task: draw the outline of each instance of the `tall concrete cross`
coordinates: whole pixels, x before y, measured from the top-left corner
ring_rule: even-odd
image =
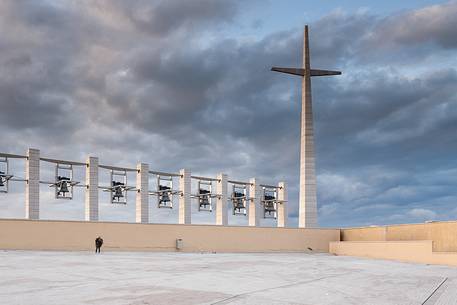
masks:
[[[301,76],[302,78],[301,125],[300,169],[300,182],[299,205],[299,227],[303,228],[314,227],[318,227],[317,214],[316,180],[315,167],[314,132],[313,127],[312,101],[311,90],[311,77],[316,76],[322,76],[341,75],[340,71],[319,70],[310,68],[310,54],[309,49],[308,26],[306,25],[304,29],[303,60],[303,64],[302,68],[288,68],[272,67],[272,71]]]

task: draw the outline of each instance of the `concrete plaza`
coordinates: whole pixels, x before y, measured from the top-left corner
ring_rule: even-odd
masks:
[[[139,304],[264,304],[308,304],[323,305],[328,304],[403,305],[457,304],[457,268],[345,257],[322,254],[289,253],[213,254],[185,253],[107,252],[97,255],[87,252],[0,251],[0,304]]]

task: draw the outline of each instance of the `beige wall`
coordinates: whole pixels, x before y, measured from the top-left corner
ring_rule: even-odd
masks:
[[[339,241],[340,233],[339,229],[309,229],[287,228],[239,227],[228,227],[204,225],[147,224],[102,222],[58,221],[0,220],[0,249],[66,250],[93,250],[95,238],[99,235],[105,240],[103,250],[175,251],[175,242],[177,238],[182,238],[184,243],[183,251],[250,252],[279,251],[305,251],[309,247],[315,251],[328,252],[329,241]]]
[[[453,221],[449,222],[436,222],[420,224],[413,224],[397,225],[376,227],[341,229],[341,241],[396,241],[419,240],[433,240],[433,251],[445,252],[448,251],[453,251],[457,252],[457,221]]]
[[[457,253],[441,252],[433,252],[432,249],[433,241],[427,240],[421,241],[363,241],[341,242],[330,242],[330,253],[338,255],[346,255],[381,259],[385,259],[419,263],[432,264],[439,264],[457,266]]]
[[[387,234],[388,240],[433,240],[433,251],[448,252],[453,251],[457,252],[457,222],[436,222],[432,223],[413,225],[401,225],[388,227]]]
[[[341,229],[341,240],[344,241],[380,241],[385,240],[386,232],[385,227],[367,227],[363,228]]]

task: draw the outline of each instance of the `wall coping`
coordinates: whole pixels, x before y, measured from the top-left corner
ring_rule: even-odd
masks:
[[[330,241],[330,243],[358,243],[362,244],[375,243],[433,243],[433,240],[395,240],[391,241]]]
[[[446,221],[433,221],[417,223],[390,224],[386,225],[377,225],[365,226],[347,227],[343,227],[339,228],[342,230],[357,229],[363,229],[378,228],[382,228],[398,226],[402,226],[421,225],[428,225],[444,223],[457,223],[457,220],[450,220]]]
[[[161,226],[169,226],[192,227],[203,227],[226,228],[247,228],[255,230],[273,229],[278,230],[316,230],[323,231],[327,230],[330,231],[341,230],[337,228],[309,228],[287,227],[258,227],[243,225],[245,226],[236,226],[230,225],[224,226],[212,224],[187,224],[165,223],[143,223],[129,222],[107,221],[94,221],[72,220],[56,220],[48,219],[32,220],[28,219],[6,218],[0,218],[0,222],[6,221],[17,222],[48,222],[71,223],[96,224],[115,224],[128,225]]]

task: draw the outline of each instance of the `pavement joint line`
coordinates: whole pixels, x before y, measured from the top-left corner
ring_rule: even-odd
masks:
[[[421,305],[427,305],[428,300],[432,299],[431,298],[439,289],[448,279],[446,276],[444,279],[433,291],[424,301]]]
[[[306,284],[323,280],[325,279],[337,277],[352,273],[353,272],[348,272],[340,274],[332,275],[315,279],[311,280],[303,281],[287,284],[277,286],[273,287],[256,290],[243,293],[235,295],[219,301],[209,304],[212,305],[221,304],[227,301],[229,301],[240,297],[245,296],[252,294],[266,291],[271,290],[289,287],[297,285]]]

